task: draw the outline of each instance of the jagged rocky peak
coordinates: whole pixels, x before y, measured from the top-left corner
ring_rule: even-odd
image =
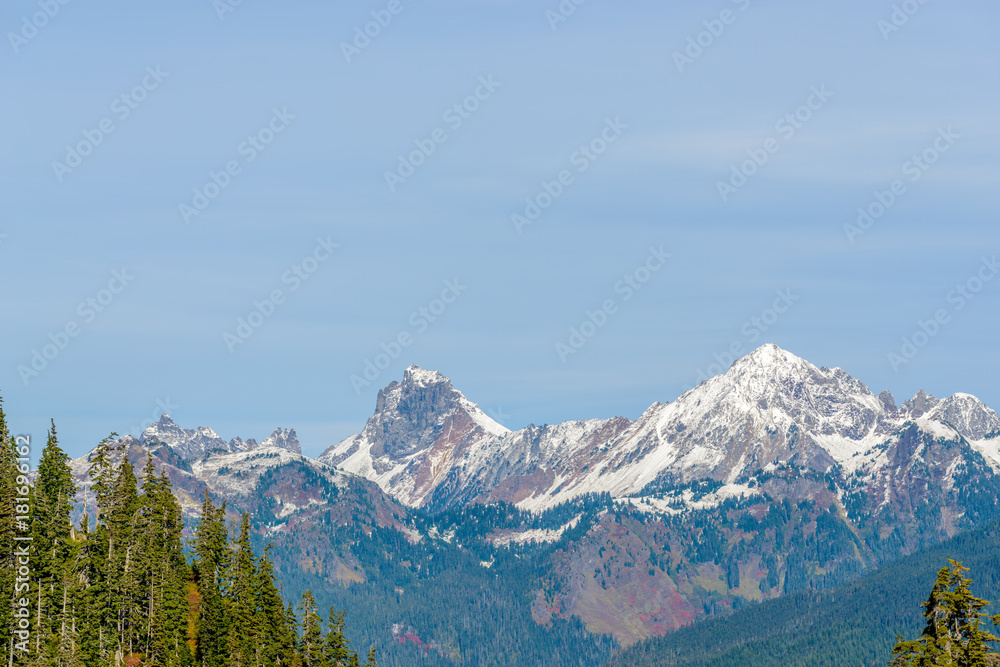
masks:
[[[382,452],[393,456],[404,455],[421,448],[436,437],[436,432],[449,420],[454,425],[460,424],[474,430],[478,427],[486,435],[497,435],[507,433],[507,429],[490,418],[478,407],[452,386],[451,381],[439,372],[412,365],[404,371],[402,382],[393,382],[378,392],[375,414],[370,419],[366,429],[382,446]]]
[[[262,441],[259,446],[262,448],[267,447],[277,447],[297,454],[301,454],[301,447],[294,429],[282,429],[279,427],[269,436]]]
[[[819,367],[773,344],[765,344],[735,362],[725,374],[711,380],[707,384],[738,391],[746,401],[753,404],[757,409],[784,408],[811,413],[817,416],[829,416],[846,408],[855,414],[858,409],[868,414],[863,419],[866,426],[870,426],[873,418],[885,412],[884,403],[874,395],[866,385],[839,368]]]
[[[940,400],[928,394],[921,388],[914,397],[902,404],[901,409],[903,413],[910,417],[915,418],[921,417],[938,405]]]
[[[259,446],[258,442],[253,438],[245,440],[238,436],[237,436],[229,441],[230,449],[235,452],[248,451],[255,449]]]
[[[404,371],[402,381],[394,381],[379,391],[375,411],[359,434],[330,447],[319,457],[321,461],[337,465],[347,461],[348,468],[388,470],[404,459],[422,452],[454,452],[479,439],[509,434],[509,430],[492,419],[454,387],[449,379],[441,373],[414,365]],[[350,458],[363,449],[362,456]]]
[[[461,393],[454,389],[449,379],[436,371],[428,371],[414,365],[405,370],[402,382],[394,381],[378,391],[375,414],[387,413],[404,417],[413,416],[419,420],[420,415],[449,408],[460,399]]]
[[[952,395],[941,401],[927,412],[927,417],[950,424],[954,429],[970,440],[980,440],[1000,430],[1000,416],[972,394],[959,394]]]
[[[158,422],[147,428],[141,436],[141,441],[145,444],[154,443],[164,443],[171,447],[180,455],[186,458],[193,458],[214,450],[231,451],[231,446],[209,427],[199,427],[193,430],[189,429],[184,429],[175,424],[170,415],[164,413]]]
[[[888,413],[895,413],[898,409],[894,397],[888,390],[883,390],[878,396],[879,401]]]
[[[946,422],[968,440],[980,440],[1000,431],[1000,416],[976,397],[965,393],[957,393],[945,399],[939,399],[920,389],[916,395],[901,406],[902,415],[913,420],[919,418]]]

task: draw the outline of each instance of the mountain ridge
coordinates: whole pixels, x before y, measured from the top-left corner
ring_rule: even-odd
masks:
[[[210,428],[182,429],[166,416],[140,440],[126,435],[118,443],[137,470],[149,456],[171,480],[187,518],[197,520],[204,492],[252,516],[261,540],[281,544],[283,575],[300,584],[320,578],[331,586],[373,584],[386,604],[398,595],[381,574],[400,549],[487,569],[502,555],[515,572],[520,557],[534,554],[533,579],[517,590],[529,599],[532,622],[547,628],[577,617],[591,633],[608,633],[624,644],[660,634],[748,601],[769,599],[805,588],[837,585],[919,548],[1000,517],[1000,437],[990,430],[998,415],[967,393],[939,400],[923,392],[899,406],[887,391],[878,395],[840,368],[821,368],[775,346],[764,346],[670,403],[653,402],[635,421],[622,417],[571,421],[509,430],[488,417],[439,373],[412,366],[378,393],[375,411],[362,430],[313,459],[295,451],[294,431],[279,429],[263,441],[221,440]],[[419,581],[431,562],[406,561],[393,574]],[[72,461],[74,474],[86,499],[88,456]],[[379,545],[359,538],[378,534]]]
[[[376,410],[363,431],[328,448],[317,459],[371,479],[406,505],[438,508],[473,502],[509,501],[529,510],[551,507],[583,493],[609,492],[614,496],[635,495],[651,484],[709,478],[729,483],[771,463],[791,460],[823,473],[834,466],[856,467],[862,455],[913,419],[933,430],[930,421],[950,424],[971,443],[1000,428],[1000,416],[969,393],[938,400],[921,392],[898,408],[888,391],[877,395],[841,368],[820,368],[770,343],[735,361],[727,371],[682,394],[672,403],[654,403],[634,421],[621,417],[575,421],[491,432],[480,427],[468,401],[443,375],[413,367],[405,371],[403,384],[394,382],[379,392]],[[379,425],[405,422],[408,440],[395,431],[388,440]],[[1000,451],[984,444],[983,451],[991,463],[1000,466]],[[409,373],[421,373],[422,383],[407,382]],[[450,391],[452,400],[434,403]]]

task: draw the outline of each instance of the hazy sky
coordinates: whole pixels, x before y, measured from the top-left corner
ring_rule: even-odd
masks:
[[[383,0],[347,3],[184,0],[162,3],[7,0],[2,6],[0,176],[4,202],[0,223],[0,393],[14,430],[41,439],[52,416],[71,455],[83,454],[110,431],[134,432],[166,408],[182,426],[212,425],[223,437],[265,437],[276,427],[295,427],[309,455],[358,430],[373,410],[377,392],[413,363],[442,371],[471,399],[508,427],[621,414],[633,419],[654,401],[667,401],[760,343],[773,342],[819,365],[840,366],[878,391],[888,388],[900,403],[922,387],[938,396],[967,391],[1000,408],[998,325],[997,228],[1000,9],[995,2],[773,2],[485,1]]]

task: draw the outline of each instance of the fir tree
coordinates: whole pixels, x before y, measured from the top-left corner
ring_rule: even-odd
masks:
[[[290,658],[295,652],[294,626],[289,626],[289,621],[277,585],[274,569],[269,556],[270,545],[258,561],[255,582],[256,605],[259,627],[263,630],[259,640],[263,647],[260,665],[267,667],[279,667],[292,663]]]
[[[198,587],[202,597],[202,602],[198,620],[198,643],[197,660],[205,667],[226,667],[230,664],[229,643],[229,619],[224,598],[228,579],[231,558],[225,521],[225,502],[221,507],[215,508],[206,490],[202,506],[202,516],[197,529],[195,553],[197,557],[196,566]]]
[[[919,639],[908,641],[899,640],[893,650],[894,658],[889,664],[893,667],[983,667],[987,665],[1000,663],[1000,655],[988,653],[987,642],[1000,641],[998,637],[982,628],[982,618],[987,615],[980,611],[990,603],[973,596],[970,589],[971,579],[962,575],[969,570],[956,561],[949,559],[950,567],[944,567],[939,571],[930,596],[923,604],[926,625]],[[993,624],[1000,624],[1000,614],[989,618]]]
[[[303,667],[324,667],[323,647],[321,625],[322,620],[319,615],[314,597],[310,590],[306,590],[298,607],[302,615],[302,633],[300,643]]]
[[[165,467],[158,472],[153,452],[136,446],[125,448],[115,433],[102,441],[91,456],[90,485],[85,498],[93,498],[94,526],[86,507],[78,530],[70,520],[77,485],[52,423],[33,486],[21,465],[0,403],[0,590],[6,603],[0,605],[0,619],[8,630],[15,629],[11,602],[18,594],[31,600],[31,653],[15,655],[12,641],[7,662],[18,667],[118,667],[124,665],[159,667],[346,667],[360,664],[344,638],[344,614],[331,612],[329,633],[324,637],[313,594],[303,595],[301,629],[291,602],[284,606],[268,548],[258,559],[252,550],[250,517],[243,513],[238,534],[230,542],[225,504],[217,508],[206,491],[193,543],[194,561],[189,566],[183,544],[184,519]],[[27,593],[16,591],[14,545],[30,525],[32,584]],[[31,505],[31,521],[18,525],[16,513]],[[144,463],[138,480],[132,461]],[[376,667],[374,649],[365,666]]]
[[[329,631],[324,642],[324,652],[329,664],[335,667],[342,667],[350,664],[350,661],[354,654],[349,648],[349,643],[344,634],[345,627],[344,612],[338,612],[331,607],[329,619]]]
[[[259,633],[258,626],[257,601],[255,593],[257,570],[250,541],[250,531],[249,516],[244,512],[241,517],[240,531],[235,543],[229,600],[230,623],[229,632],[229,642],[232,664],[236,667],[246,667],[259,664],[260,656],[256,649]]]
[[[15,506],[20,495],[18,489],[26,490],[27,478],[23,478],[24,484],[19,486],[18,477],[21,473],[18,467],[16,445],[10,433],[0,397],[0,603],[0,626],[4,629],[7,640],[4,645],[5,653],[13,654],[14,634],[13,604],[16,566],[14,537],[17,533]]]
[[[59,446],[53,421],[40,461],[33,493],[32,534],[33,574],[36,579],[36,652],[45,652],[55,660],[60,646],[65,643],[68,628],[67,615],[69,608],[69,588],[71,578],[72,526],[70,516],[72,509],[71,501],[75,493],[75,485],[65,452]]]

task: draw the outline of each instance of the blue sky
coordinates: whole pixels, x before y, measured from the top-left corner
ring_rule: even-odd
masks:
[[[210,425],[223,436],[264,437],[276,427],[295,427],[310,455],[359,429],[374,407],[377,391],[413,363],[448,374],[459,389],[508,427],[619,414],[634,418],[654,401],[668,401],[728,361],[728,353],[772,341],[819,365],[840,366],[878,391],[888,388],[901,403],[921,387],[938,396],[965,390],[1000,408],[996,338],[1000,285],[989,262],[997,248],[1000,73],[995,2],[919,3],[861,2],[582,2],[531,1],[269,2],[246,0],[222,14],[213,1],[60,3],[10,0],[0,13],[4,132],[0,136],[0,292],[6,321],[0,332],[0,393],[14,429],[41,439],[52,416],[71,455],[83,454],[110,431],[132,431],[167,407],[182,426]],[[879,213],[865,229],[850,230],[861,208]],[[378,17],[377,36],[344,51]],[[381,364],[360,384],[367,361]],[[239,317],[261,325],[239,330]]]

